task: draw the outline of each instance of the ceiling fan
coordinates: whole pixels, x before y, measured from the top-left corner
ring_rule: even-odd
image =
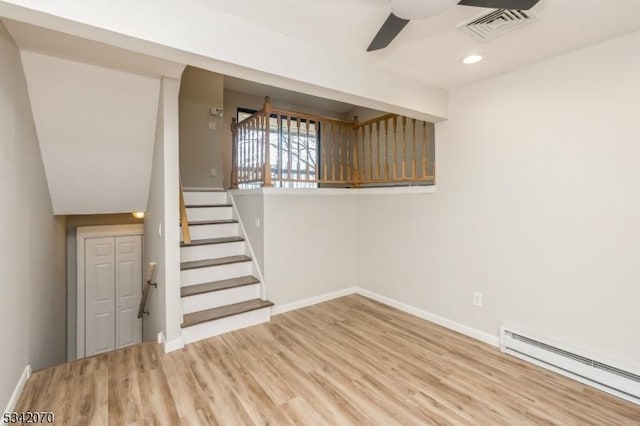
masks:
[[[429,0],[391,0],[391,13],[385,21],[367,49],[367,51],[373,51],[382,49],[388,46],[391,42],[402,30],[410,20],[423,19],[436,15],[455,5],[472,6],[485,8],[527,10],[533,7],[540,0]]]

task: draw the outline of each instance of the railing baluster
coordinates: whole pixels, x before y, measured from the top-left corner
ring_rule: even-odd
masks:
[[[412,155],[412,176],[410,176],[414,179],[417,178],[416,163],[417,150],[416,141],[416,118],[412,119],[413,133],[412,149],[413,147]]]
[[[369,139],[368,137],[369,145],[369,170],[368,179],[369,181],[373,181],[373,125],[370,125],[366,127],[370,128],[369,129]]]
[[[328,163],[327,158],[329,150],[329,145],[330,133],[329,128],[330,124],[326,121],[322,126],[322,131],[324,136],[326,131],[327,138],[322,138],[326,140],[322,141],[323,146],[321,147],[322,167],[322,177],[321,175],[322,180],[326,181],[328,176]]]
[[[270,117],[272,109],[271,107],[270,98],[265,96],[264,111],[264,151],[262,152],[263,174],[262,180],[263,186],[268,187],[274,186],[273,185],[270,154],[271,154],[270,143]]]
[[[319,159],[319,145],[318,143],[320,135],[320,124],[318,120],[314,121],[315,137],[315,141],[316,141],[314,153],[315,157],[313,158],[314,166],[313,171],[314,177],[313,181],[317,183],[319,178],[318,174],[319,172],[319,167],[318,163]]]
[[[276,171],[275,171],[277,179],[275,186],[282,186],[283,172],[282,166],[283,152],[283,145],[281,139],[282,137],[281,118],[280,114],[276,114],[276,125],[277,129],[276,140],[277,156],[276,163]]]
[[[344,126],[338,126],[338,150],[339,172],[339,180],[342,181],[344,180],[344,160],[343,156],[344,134]]]
[[[393,139],[394,143],[393,150],[393,179],[396,180],[398,176],[397,171],[398,173],[397,166],[397,158],[398,158],[397,154],[398,150],[397,141],[397,117],[393,117]]]
[[[300,128],[301,124],[300,122],[300,118],[297,118],[296,122],[297,126],[297,136],[296,140],[297,156],[296,179],[296,181],[300,181],[300,177],[301,161],[300,157],[301,155],[301,151],[300,144],[301,146],[300,137]]]
[[[382,171],[381,158],[381,149],[380,144],[381,146],[380,135],[380,122],[376,122],[376,128],[377,138],[376,136],[377,144],[377,173],[376,180],[379,181],[381,180]]]
[[[353,186],[358,186],[359,174],[359,146],[358,148],[359,140],[359,136],[358,119],[356,115],[353,124],[353,151],[352,158],[353,162],[352,167],[352,172],[350,176],[350,179]]]
[[[388,120],[385,119],[383,123],[384,125],[385,148],[385,180],[389,180],[390,166],[389,146],[388,135]]]
[[[309,150],[309,137],[310,123],[308,119],[307,119],[305,123],[306,123],[306,137],[305,142],[306,164],[306,175],[305,180],[308,181],[310,180],[310,167],[309,163],[310,159]]]
[[[406,179],[406,165],[407,159],[406,128],[406,117],[402,116],[402,133],[403,131],[402,140],[402,148],[403,152],[402,165],[402,179]]]
[[[424,179],[426,179],[428,175],[427,172],[427,142],[426,125],[426,121],[423,121],[423,140],[422,161],[422,168],[423,172],[422,174]]]
[[[331,156],[330,154],[331,160],[331,181],[335,181],[336,179],[335,155],[335,141],[336,137],[335,126],[336,125],[332,124],[331,129]]]
[[[288,168],[287,179],[290,181],[292,178],[292,166],[293,158],[291,138],[291,116],[287,114],[287,138],[288,160]]]

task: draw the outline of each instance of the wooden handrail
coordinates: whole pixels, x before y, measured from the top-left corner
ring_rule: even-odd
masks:
[[[179,197],[180,199],[180,221],[183,239],[183,243],[190,244],[191,240],[187,214],[186,207],[184,199],[184,193],[182,184],[180,179]]]
[[[148,266],[147,271],[146,277],[143,286],[142,295],[139,307],[137,318],[142,318],[144,313],[149,313],[145,309],[147,301],[151,286],[157,287],[156,279],[157,273],[157,264],[154,262],[150,262]]]

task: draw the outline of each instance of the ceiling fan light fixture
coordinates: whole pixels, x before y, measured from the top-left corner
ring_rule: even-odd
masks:
[[[475,64],[483,60],[483,56],[479,54],[473,54],[466,56],[462,61],[463,63],[468,65]]]

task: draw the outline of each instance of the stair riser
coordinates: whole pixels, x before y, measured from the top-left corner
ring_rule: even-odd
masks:
[[[228,204],[227,193],[225,192],[190,192],[186,191],[188,192],[184,192],[184,199],[186,205],[213,204]]]
[[[204,339],[240,329],[270,321],[271,307],[266,307],[236,315],[188,327],[182,329],[183,338],[186,344],[192,343]]]
[[[181,262],[186,262],[199,260],[210,259],[239,255],[245,255],[245,245],[243,241],[237,242],[186,247],[181,247]]]
[[[251,262],[242,262],[230,264],[181,271],[181,286],[185,286],[234,278],[250,275],[252,274]]]
[[[236,303],[247,301],[259,297],[259,284],[254,284],[234,288],[216,291],[182,298],[182,303],[183,313],[186,314]]]
[[[194,226],[190,226],[189,228],[192,240],[204,239],[213,238],[230,237],[238,235],[238,224],[234,223],[229,224],[201,225]]]
[[[217,220],[232,219],[233,217],[232,207],[207,207],[205,208],[187,208],[187,216],[189,221],[196,221]]]

